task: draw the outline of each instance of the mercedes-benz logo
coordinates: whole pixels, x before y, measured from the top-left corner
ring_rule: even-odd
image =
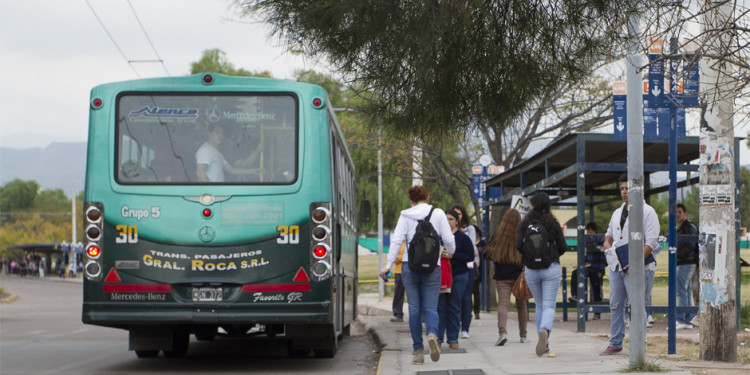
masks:
[[[199,237],[202,241],[207,242],[213,240],[215,236],[215,230],[210,226],[203,226],[199,231]]]
[[[206,110],[206,117],[209,122],[216,122],[220,120],[221,118],[221,113],[218,109],[216,105],[213,106]]]

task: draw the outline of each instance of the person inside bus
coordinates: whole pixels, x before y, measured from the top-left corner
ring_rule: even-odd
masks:
[[[225,133],[224,127],[218,124],[210,124],[209,129],[208,140],[200,147],[196,153],[196,173],[200,181],[205,182],[221,182],[225,181],[224,171],[237,175],[246,175],[259,173],[260,168],[249,169],[244,167],[253,161],[248,159],[255,159],[262,148],[258,147],[248,158],[236,162],[237,166],[230,163],[225,159],[219,148],[224,139]]]

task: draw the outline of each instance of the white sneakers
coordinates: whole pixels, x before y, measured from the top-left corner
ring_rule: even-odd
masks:
[[[469,331],[463,331],[462,330],[460,338],[461,337],[462,338],[470,338],[470,336],[468,332]]]
[[[684,330],[688,329],[691,330],[693,329],[693,325],[688,323],[689,324],[678,322],[676,324],[676,330]]]
[[[699,325],[699,320],[700,322],[699,316],[695,316],[690,322],[693,326],[698,327]]]

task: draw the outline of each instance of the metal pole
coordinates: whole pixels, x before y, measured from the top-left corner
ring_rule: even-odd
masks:
[[[668,162],[669,170],[669,207],[668,230],[669,246],[668,271],[668,354],[676,354],[676,295],[675,280],[677,276],[676,271],[676,202],[677,176],[677,149],[676,108],[672,107],[670,111],[669,152]],[[670,90],[673,94],[677,94],[677,87],[676,82],[677,68],[674,61],[677,48],[677,38],[670,38]]]
[[[639,53],[639,18],[636,11],[630,15],[628,26],[628,35],[627,46],[628,54],[626,67],[627,71],[626,85],[627,89],[627,115],[628,123],[632,125],[627,127],[627,161],[628,183],[629,235],[629,261],[630,268],[628,280],[629,290],[628,296],[631,306],[629,360],[631,365],[638,366],[644,362],[645,354],[645,291],[644,262],[639,260],[644,258],[643,197],[643,118],[642,81],[638,71],[641,66],[641,57]]]
[[[381,129],[379,125],[378,132],[378,269],[382,269],[383,265],[383,215],[382,192],[382,162],[381,158],[382,154],[382,144]],[[383,301],[384,289],[385,286],[382,278],[378,278],[379,286],[379,301]]]

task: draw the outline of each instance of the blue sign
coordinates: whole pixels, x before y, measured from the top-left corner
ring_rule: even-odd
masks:
[[[643,114],[644,132],[644,139],[648,140],[659,139],[657,109],[647,107],[644,102]]]
[[[685,107],[699,107],[699,102],[698,97],[700,76],[699,67],[699,61],[697,55],[685,55],[684,57],[682,66],[684,74],[683,82],[682,105]]]
[[[480,174],[473,174],[472,177],[472,198],[476,199],[482,197],[483,193],[481,187],[482,183]]]
[[[663,65],[662,55],[658,54],[649,54],[649,60],[650,60],[648,84],[649,89],[648,96],[648,105],[652,108],[662,107],[664,100],[664,69]]]
[[[620,141],[626,141],[627,137],[627,111],[626,104],[627,100],[627,95],[613,95],[613,108],[614,130],[614,139]]]

